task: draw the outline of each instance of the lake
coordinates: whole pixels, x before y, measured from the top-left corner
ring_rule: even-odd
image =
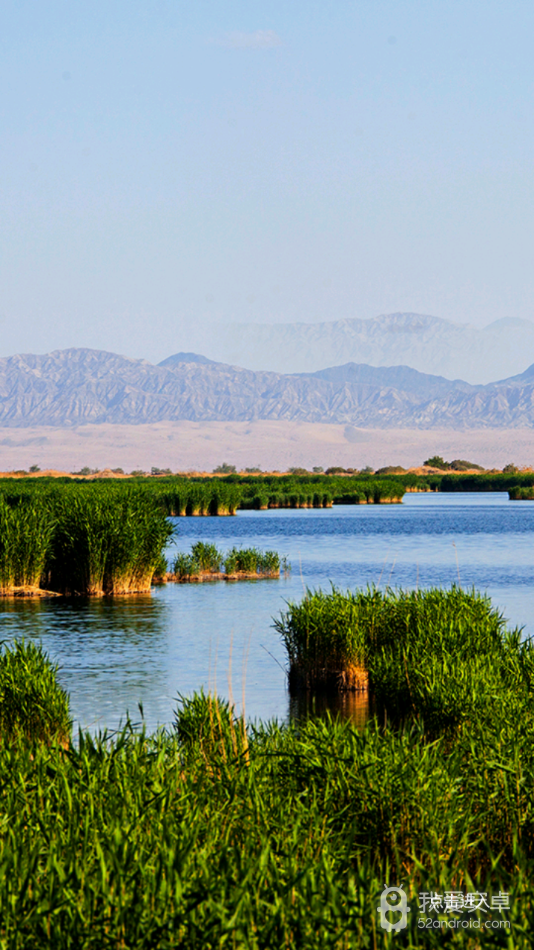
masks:
[[[168,585],[153,589],[152,596],[100,599],[0,600],[1,639],[19,637],[40,640],[51,657],[60,664],[60,681],[69,692],[75,724],[94,731],[117,728],[128,712],[134,721],[140,722],[140,702],[148,729],[172,723],[177,694],[187,695],[202,686],[229,697],[253,719],[287,719],[290,707],[285,676],[285,654],[271,623],[289,599],[300,599],[306,587],[360,587],[369,584],[416,587],[460,585],[486,591],[512,624],[524,627],[525,635],[534,634],[534,502],[509,502],[507,494],[408,494],[401,505],[337,506],[332,509],[241,511],[235,517],[175,519],[179,532],[174,549],[187,551],[196,540],[215,542],[223,551],[234,545],[276,550],[292,563],[291,576],[277,580]],[[344,702],[354,705],[354,696]]]

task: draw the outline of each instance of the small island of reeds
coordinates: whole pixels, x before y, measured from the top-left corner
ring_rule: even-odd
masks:
[[[494,692],[505,694],[505,686],[518,657],[530,657],[531,653],[520,645],[520,631],[506,632],[504,619],[484,595],[454,586],[449,590],[437,589],[411,591],[370,588],[360,591],[307,591],[301,603],[290,602],[274,624],[284,643],[289,663],[288,676],[290,690],[305,689],[315,691],[369,690],[373,702],[395,717],[418,712],[427,724],[458,724],[484,708],[486,702],[493,701]]]
[[[181,582],[197,582],[219,580],[229,581],[279,577],[281,572],[287,575],[290,571],[289,562],[275,551],[261,551],[256,548],[232,548],[225,553],[221,552],[215,544],[198,541],[192,546],[190,554],[180,552],[174,560],[171,572],[166,575],[166,580]]]

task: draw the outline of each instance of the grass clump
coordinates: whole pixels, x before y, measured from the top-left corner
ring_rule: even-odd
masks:
[[[357,690],[367,689],[368,684],[367,662],[368,640],[364,616],[373,608],[373,595],[368,609],[368,598],[361,594],[344,593],[333,587],[330,593],[307,590],[301,603],[289,602],[287,611],[274,621],[274,625],[281,637],[286,648],[289,664],[289,689],[310,688],[316,689]]]
[[[224,567],[226,574],[231,575],[241,574],[271,576],[279,576],[281,569],[286,573],[290,570],[286,557],[281,557],[276,551],[267,551],[263,552],[255,548],[238,548],[234,547],[226,553],[224,560]]]
[[[281,569],[286,575],[290,570],[289,561],[274,551],[262,551],[255,548],[238,548],[234,547],[224,554],[213,544],[199,541],[193,545],[189,554],[180,552],[175,559],[171,571],[181,580],[209,578],[210,575],[221,578],[240,577],[279,577]]]
[[[57,666],[53,665],[39,645],[15,641],[11,646],[4,644],[0,656],[0,740],[6,741],[21,740],[28,742],[58,742],[63,745],[68,744],[71,728],[68,694],[57,683]]]
[[[96,487],[89,493],[76,487],[71,490],[63,490],[56,498],[57,521],[49,572],[51,588],[64,593],[97,594],[116,594],[149,591],[154,574],[160,569],[163,552],[174,530],[154,498],[142,490],[104,487]]]
[[[46,559],[49,553],[54,526],[53,516],[49,508],[39,504],[39,497],[30,495],[21,497],[13,504],[9,504],[4,496],[0,494],[0,591],[4,593],[12,592],[16,588],[38,588],[45,566]]]
[[[401,591],[370,589],[344,593],[335,588],[328,593],[308,590],[301,603],[290,603],[274,624],[284,643],[288,655],[290,687],[316,689],[355,689],[370,688],[374,699],[392,715],[399,716],[416,713],[434,727],[454,726],[483,708],[493,695],[498,695],[510,679],[510,658],[517,655],[519,632],[506,632],[504,619],[487,598],[474,591],[465,591],[455,586],[449,590]]]
[[[511,501],[520,500],[534,500],[534,486],[519,486],[515,486],[508,491],[509,498]]]

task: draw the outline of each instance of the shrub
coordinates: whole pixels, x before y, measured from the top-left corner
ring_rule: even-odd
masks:
[[[224,462],[212,470],[214,474],[236,474],[236,466]]]

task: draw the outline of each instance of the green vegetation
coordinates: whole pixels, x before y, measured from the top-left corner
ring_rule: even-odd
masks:
[[[320,590],[313,592],[308,589],[304,598],[300,603],[289,602],[287,611],[273,622],[283,641],[288,655],[290,688],[337,689],[366,689],[368,685],[367,664],[368,635],[363,622],[365,595],[348,593],[344,595],[334,587],[329,595]]]
[[[164,549],[174,531],[156,500],[141,489],[104,485],[87,492],[77,486],[63,488],[53,499],[56,522],[49,562],[48,583],[51,589],[62,593],[113,594],[149,591],[154,574],[159,570]]]
[[[534,500],[534,486],[516,486],[508,490],[510,500]]]
[[[54,526],[54,516],[50,509],[42,506],[38,496],[20,497],[11,505],[4,495],[0,495],[0,590],[5,593],[21,587],[32,588],[38,587],[50,547]]]
[[[84,594],[121,593],[149,590],[153,575],[160,571],[164,549],[174,531],[158,498],[141,487],[116,483],[60,484],[41,481],[32,486],[25,482],[8,483],[3,481],[4,494],[0,494],[0,587],[3,593],[13,592],[17,588],[42,588],[67,594]]]
[[[475,463],[466,460],[458,459],[448,462],[444,461],[442,457],[438,456],[433,456],[425,461],[423,464],[430,467],[441,469],[445,471],[456,471],[460,472],[472,469],[478,470],[482,472],[484,471],[483,467]]]
[[[224,462],[213,469],[213,474],[232,474],[236,473],[236,466]]]
[[[421,611],[414,592],[394,596],[367,592],[369,616],[391,611],[388,624],[381,618],[375,649],[389,649],[400,692],[411,706],[408,720],[393,723],[382,712],[359,732],[347,721],[309,718],[291,725],[246,725],[227,701],[201,694],[179,701],[174,729],[149,736],[130,727],[111,739],[82,733],[68,751],[53,743],[0,743],[1,824],[0,944],[5,950],[126,948],[268,950],[274,947],[341,950],[398,946],[442,948],[444,940],[468,948],[501,946],[522,950],[531,947],[534,886],[534,737],[533,648],[506,631],[486,600],[472,593],[428,591]],[[387,935],[379,926],[377,908],[385,884],[404,886],[412,907],[404,933]],[[443,913],[418,912],[418,895],[485,893],[488,909]],[[436,674],[455,699],[458,714],[426,717],[426,710],[437,710]],[[465,649],[445,626],[455,605],[465,619],[456,632],[467,637]],[[420,928],[428,917],[457,924],[457,931]],[[509,895],[509,910],[489,910],[492,895]],[[412,680],[415,659],[436,663],[422,666],[417,687]],[[479,614],[483,628],[477,634],[467,620]],[[434,624],[429,644],[425,639],[423,624]],[[453,655],[455,661],[440,674],[439,669]]]
[[[454,727],[488,710],[499,693],[509,693],[514,687],[520,662],[528,671],[534,652],[519,646],[519,632],[505,633],[503,617],[491,607],[489,598],[454,587],[450,590],[404,591],[381,591],[375,588],[343,593],[333,587],[330,593],[308,591],[301,603],[292,603],[274,624],[287,649],[290,687],[316,689],[361,689],[369,686],[375,703],[385,708],[390,716],[420,715],[429,729]]]
[[[263,552],[255,548],[232,548],[225,555],[213,544],[202,542],[196,542],[192,547],[190,554],[181,553],[177,555],[171,571],[181,580],[204,577],[211,575],[231,577],[237,575],[273,577],[279,576],[281,569],[286,573],[291,569],[285,557],[281,557],[274,551]]]
[[[4,644],[0,656],[0,747],[6,742],[20,741],[31,744],[37,742],[68,744],[71,730],[68,696],[57,682],[57,667],[51,663],[40,647],[30,643],[16,642],[10,646]]]

